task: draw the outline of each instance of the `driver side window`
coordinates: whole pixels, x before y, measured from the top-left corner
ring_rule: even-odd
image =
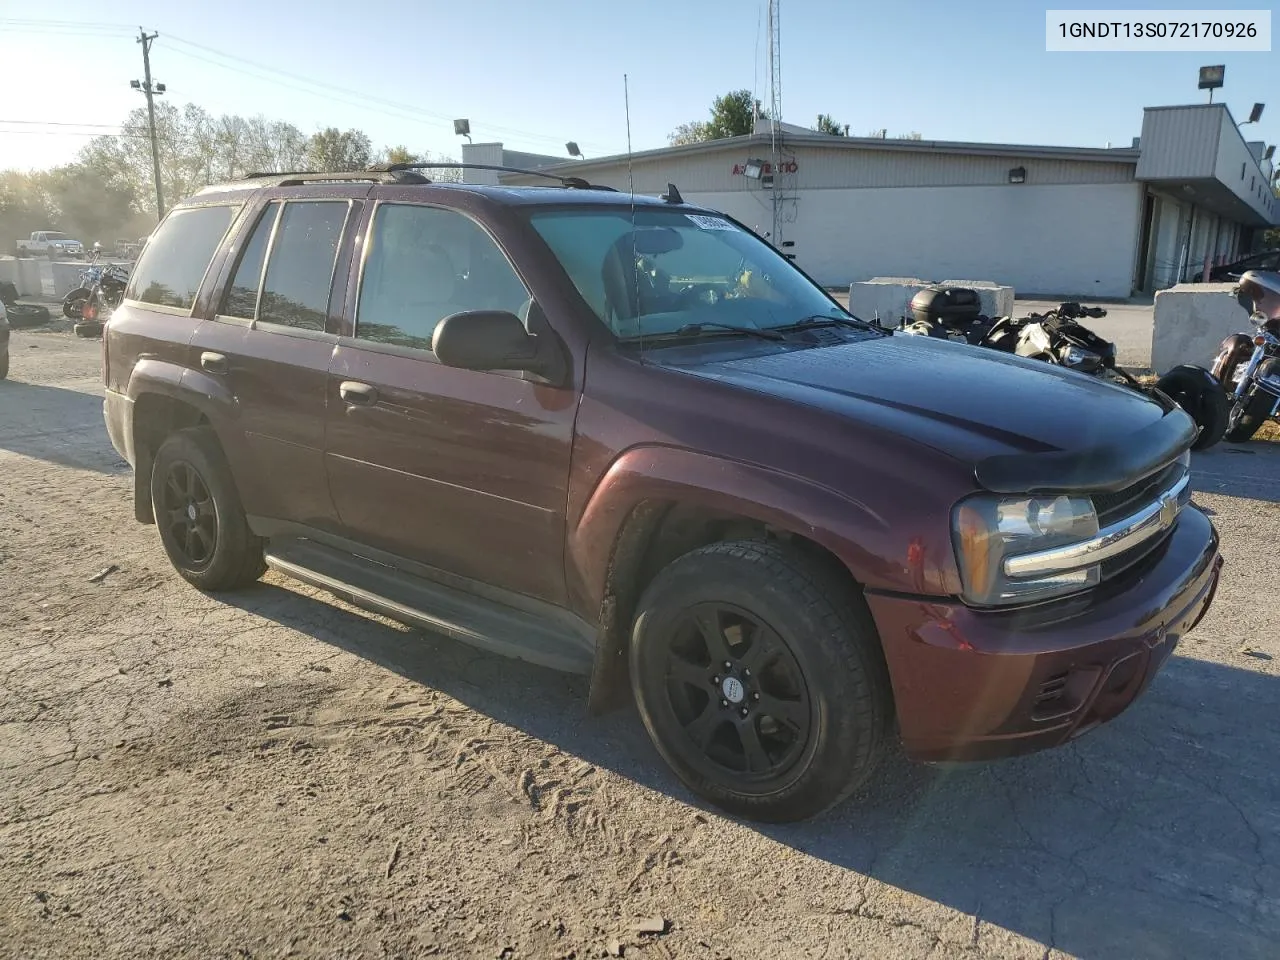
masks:
[[[459,312],[478,310],[504,310],[526,319],[530,294],[497,244],[477,223],[456,211],[419,205],[383,203],[375,211],[359,292],[355,334],[357,339],[429,351],[435,326],[444,318]]]

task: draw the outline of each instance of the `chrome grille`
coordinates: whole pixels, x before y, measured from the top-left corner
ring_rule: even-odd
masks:
[[[1097,534],[1090,539],[1005,558],[1003,571],[1010,577],[1036,577],[1102,565],[1103,576],[1113,576],[1149,555],[1172,531],[1182,508],[1190,499],[1189,477],[1182,462],[1176,462],[1152,475],[1152,481],[1135,484],[1118,495],[1098,495],[1093,499],[1102,521]]]
[[[1157,498],[1159,494],[1173,485],[1182,476],[1182,465],[1176,462],[1117,492],[1096,494],[1092,496],[1100,527],[1104,527],[1135,513]]]
[[[1098,512],[1100,525],[1104,527],[1133,515],[1155,502],[1164,494],[1184,479],[1184,468],[1181,463],[1175,462],[1133,485],[1115,494],[1094,496],[1095,508]],[[1104,581],[1141,566],[1169,539],[1173,531],[1172,526],[1158,535],[1139,543],[1134,547],[1104,561],[1099,570]],[[1184,483],[1178,497],[1178,511],[1190,501],[1190,484]],[[1115,498],[1113,503],[1106,502],[1107,497]]]

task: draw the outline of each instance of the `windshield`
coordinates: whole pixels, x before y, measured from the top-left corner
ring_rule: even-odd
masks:
[[[722,217],[651,208],[631,209],[584,210],[580,208],[537,212],[531,218],[534,227],[546,241],[591,309],[619,338],[626,339],[674,333],[691,325],[778,328],[814,318],[849,319],[848,315],[766,242]]]
[[[46,240],[58,240],[67,239],[67,235],[63,233],[53,232],[46,232],[44,236]]]

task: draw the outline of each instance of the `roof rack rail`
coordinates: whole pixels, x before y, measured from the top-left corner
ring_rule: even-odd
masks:
[[[535,170],[498,165],[467,163],[432,162],[378,164],[369,168],[371,172],[404,173],[422,169],[468,169],[497,171],[544,178],[558,181],[562,186],[573,189],[589,189],[616,192],[612,187],[592,184],[580,177],[563,176]]]
[[[238,179],[242,180],[265,179],[276,179],[279,185],[291,185],[309,182],[322,182],[326,181],[349,182],[402,183],[417,184],[430,182],[426,178],[407,170],[403,171],[390,171],[367,170],[363,171],[291,171],[249,172]]]

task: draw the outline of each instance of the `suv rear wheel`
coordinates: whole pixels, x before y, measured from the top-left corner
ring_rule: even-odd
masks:
[[[202,426],[179,430],[165,439],[155,455],[151,481],[152,504],[162,543],[175,569],[198,589],[216,592],[246,586],[259,578],[265,570],[262,543],[249,529],[229,468],[212,427]]]
[[[889,684],[873,624],[846,584],[835,581],[822,567],[796,551],[764,540],[714,543],[680,557],[656,576],[639,602],[630,651],[632,686],[643,722],[661,755],[690,789],[732,813],[760,820],[789,821],[810,817],[839,803],[871,775],[887,738],[891,715]]]

